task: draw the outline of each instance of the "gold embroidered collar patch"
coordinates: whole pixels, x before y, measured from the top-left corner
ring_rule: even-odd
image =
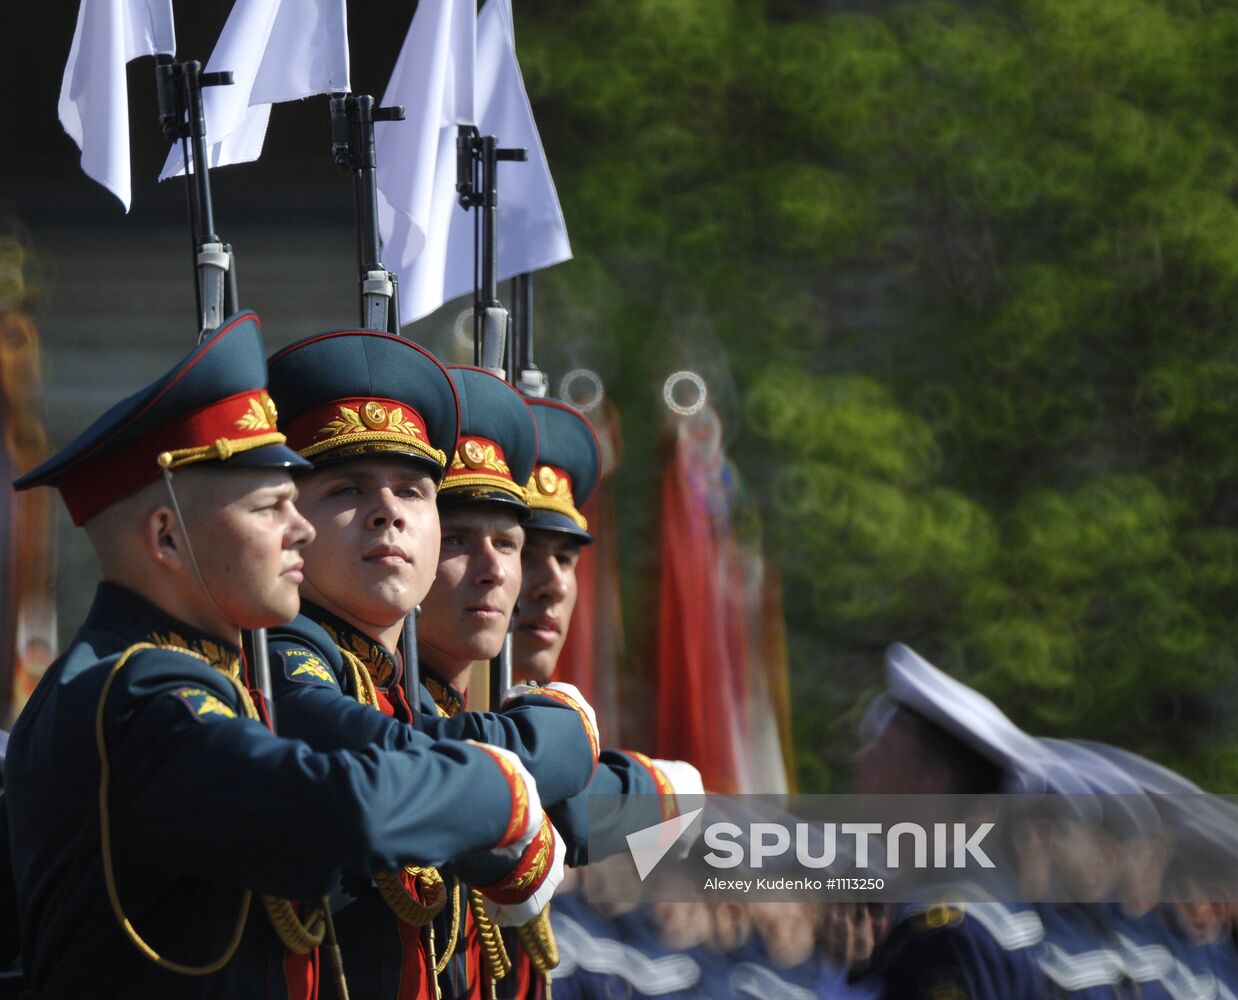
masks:
[[[224,644],[212,640],[201,638],[190,640],[176,632],[151,633],[146,640],[162,648],[177,649],[194,655],[212,667],[231,677],[239,679],[241,674],[241,660],[239,654],[233,649]]]
[[[381,688],[387,688],[396,678],[397,673],[395,661],[388,651],[365,636],[351,629],[341,628],[319,619],[318,623],[338,647],[352,653],[364,664],[375,686]]]
[[[436,705],[445,717],[452,717],[460,713],[464,708],[463,702],[458,692],[450,685],[428,674],[423,671],[422,682],[431,695]]]

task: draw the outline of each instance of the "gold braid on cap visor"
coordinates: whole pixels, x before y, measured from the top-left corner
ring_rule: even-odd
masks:
[[[527,505],[533,510],[546,510],[566,516],[582,530],[588,530],[587,520],[576,508],[571,492],[568,479],[555,473],[551,466],[541,466],[530,478],[524,492],[524,498]]]
[[[500,490],[523,502],[527,501],[526,490],[512,481],[509,467],[494,443],[475,438],[468,438],[458,445],[449,470],[440,488],[440,493],[450,493],[454,491],[480,487]]]
[[[246,404],[239,418],[231,422],[241,432],[252,432],[244,437],[218,437],[211,444],[163,451],[156,457],[160,468],[173,469],[203,461],[226,461],[234,455],[266,446],[286,443],[286,436],[277,430],[277,413],[274,403],[264,390],[245,399]],[[225,400],[221,405],[232,405],[232,400]],[[212,409],[217,412],[222,406],[217,406]],[[215,428],[224,429],[212,421]]]
[[[220,438],[210,445],[162,452],[157,459],[159,465],[164,468],[173,469],[202,461],[212,460],[225,461],[234,455],[261,447],[276,444],[284,444],[287,440],[282,433],[274,432],[266,434],[242,439]]]

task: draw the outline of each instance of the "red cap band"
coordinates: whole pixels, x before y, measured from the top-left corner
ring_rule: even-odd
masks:
[[[226,459],[235,451],[244,451],[246,443],[264,437],[263,444],[283,441],[277,430],[275,407],[265,389],[254,388],[220,400],[171,422],[160,425],[156,430],[80,464],[67,472],[55,484],[61,493],[75,525],[79,526],[114,503],[136,492],[160,477],[160,454],[202,450],[202,454],[188,460]]]
[[[353,397],[334,400],[300,414],[286,429],[289,446],[307,458],[342,447],[373,446],[373,450],[399,450],[415,452],[444,466],[447,462],[444,453],[431,445],[424,419],[414,408],[395,399],[376,397]]]
[[[523,501],[525,497],[525,491],[521,485],[514,482],[506,457],[501,446],[495,441],[480,436],[466,436],[459,440],[444,480],[441,489],[483,486],[496,488],[509,493]]]

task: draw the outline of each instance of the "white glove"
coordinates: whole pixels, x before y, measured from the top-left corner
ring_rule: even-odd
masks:
[[[510,820],[515,823],[519,818],[520,809],[524,807],[524,822],[517,831],[508,830],[504,842],[492,849],[495,854],[516,861],[523,855],[542,825],[544,815],[535,780],[516,754],[507,749],[473,741],[467,741],[492,757],[508,779],[512,790],[513,806]]]
[[[532,920],[541,913],[564,878],[564,871],[565,845],[548,822],[546,828],[552,841],[551,848],[552,854],[546,874],[533,894],[521,902],[504,904],[493,901],[483,893],[484,908],[496,924],[507,927],[520,926]]]
[[[545,685],[535,685],[526,683],[515,685],[507,690],[501,700],[504,705],[511,699],[527,695],[538,695],[551,698],[569,704],[579,712],[588,732],[595,750],[601,746],[596,713],[575,685],[565,682],[556,681]]]
[[[652,763],[662,771],[676,796],[704,795],[703,781],[699,770],[693,765],[688,762],[680,760],[673,760],[653,759]]]
[[[653,759],[651,763],[661,771],[671,786],[676,801],[676,812],[680,814],[688,810],[689,806],[684,803],[684,796],[704,796],[703,779],[698,769],[688,762],[680,760]],[[670,856],[675,860],[682,860],[688,856],[694,841],[690,838],[680,836],[670,850]],[[704,805],[698,801],[697,805]]]

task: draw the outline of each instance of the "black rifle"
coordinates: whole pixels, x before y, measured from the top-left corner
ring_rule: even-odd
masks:
[[[511,298],[513,307],[512,346],[508,353],[508,380],[525,396],[535,398],[545,398],[548,388],[548,377],[536,364],[534,358],[533,290],[533,273],[526,272],[511,278]]]
[[[238,310],[236,267],[231,245],[224,242],[216,233],[209,171],[205,148],[206,130],[202,99],[202,87],[233,84],[232,72],[203,73],[199,61],[177,62],[172,55],[162,54],[156,57],[156,75],[159,115],[164,134],[170,141],[181,141],[195,268],[195,285],[198,313],[201,324],[198,342],[202,342],[221,326],[225,318]],[[247,661],[253,664],[255,684],[262,694],[271,728],[275,730],[275,717],[265,628],[243,633],[242,645]]]
[[[511,279],[512,322],[510,343],[507,352],[506,380],[525,396],[540,398],[546,396],[548,380],[546,373],[539,369],[534,362],[533,315],[533,275],[527,271]],[[499,660],[497,671],[499,675],[498,685],[493,682],[496,667],[492,664],[492,688],[498,688],[498,696],[512,684],[513,634],[519,609],[517,605]]]
[[[475,126],[461,126],[457,141],[457,189],[459,204],[466,209],[479,208],[480,235],[475,242],[474,348],[474,364],[506,377],[506,347],[509,318],[498,297],[497,276],[497,164],[501,161],[525,161],[528,152],[521,148],[499,148],[497,138],[493,136],[482,137]],[[480,278],[476,275],[478,258],[480,262]]]
[[[357,253],[360,296],[360,320],[362,328],[400,335],[398,277],[381,263],[377,207],[375,122],[405,120],[403,106],[375,107],[372,95],[332,94],[330,105],[333,155],[337,166],[352,173],[354,181],[354,199],[357,230]],[[411,710],[415,712],[419,701],[420,675],[416,637],[419,606],[406,615],[402,633],[403,687]]]
[[[195,287],[200,326],[199,344],[220,327],[225,318],[237,311],[236,269],[231,246],[216,234],[209,172],[205,150],[205,120],[202,101],[202,87],[233,84],[232,72],[203,73],[198,61],[177,62],[172,55],[161,54],[156,57],[156,75],[159,115],[164,134],[170,141],[181,141],[195,268]]]
[[[167,138],[181,141],[195,261],[195,286],[201,325],[197,343],[202,343],[223,324],[224,319],[238,311],[236,268],[231,245],[222,242],[215,230],[209,171],[205,151],[205,119],[202,102],[202,86],[232,85],[232,72],[203,73],[198,61],[177,62],[171,55],[160,54],[155,62],[160,123]],[[277,731],[266,630],[256,629],[242,633],[242,653],[253,666],[254,681],[262,696],[271,730]],[[338,944],[335,940],[328,899],[323,899],[323,912],[330,939],[323,944],[334,972],[337,993],[346,1000],[348,994]],[[273,902],[288,907],[287,901],[267,899],[268,905]]]
[[[499,148],[496,136],[481,136],[476,126],[461,126],[457,139],[457,193],[460,207],[479,210],[475,226],[475,260],[474,325],[474,364],[510,380],[508,341],[509,315],[498,298],[497,265],[497,166],[500,161],[527,161],[527,150],[520,148]],[[492,710],[497,710],[503,693],[512,685],[512,631],[517,616],[513,613],[503,648],[490,664],[490,702]],[[480,258],[480,277],[477,272]]]
[[[400,329],[398,310],[398,277],[381,264],[377,207],[376,162],[374,122],[403,121],[405,117],[403,106],[376,108],[370,95],[332,94],[330,102],[333,156],[336,164],[353,175],[361,313],[361,328],[399,335]]]

